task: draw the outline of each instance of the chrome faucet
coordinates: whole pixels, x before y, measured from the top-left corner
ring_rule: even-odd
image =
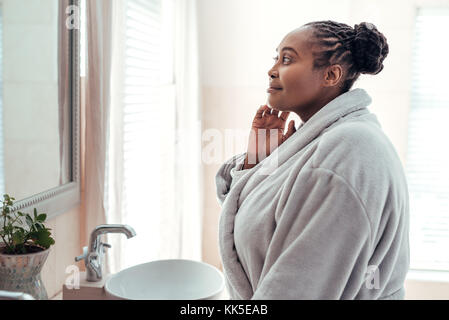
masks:
[[[90,236],[89,248],[85,246],[83,249],[83,254],[75,258],[75,261],[85,260],[86,272],[86,280],[92,282],[97,282],[102,280],[102,263],[105,251],[105,247],[111,248],[111,245],[103,242],[101,242],[101,235],[108,233],[122,233],[126,235],[128,239],[137,235],[133,228],[127,225],[121,224],[104,224],[96,227],[92,232]]]

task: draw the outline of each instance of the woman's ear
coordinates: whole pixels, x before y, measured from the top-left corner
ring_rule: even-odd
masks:
[[[328,67],[325,72],[324,85],[324,86],[329,87],[335,86],[339,83],[342,78],[343,74],[343,70],[342,68],[339,64],[335,64]]]

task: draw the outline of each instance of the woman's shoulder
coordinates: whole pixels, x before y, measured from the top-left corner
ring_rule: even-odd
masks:
[[[357,118],[346,121],[342,121],[331,127],[323,133],[320,143],[322,145],[340,145],[344,147],[359,147],[363,148],[369,146],[380,143],[383,144],[386,137],[378,122],[369,121]]]
[[[345,121],[331,127],[322,134],[319,138],[318,145],[314,157],[314,167],[327,167],[329,168],[341,166],[341,163],[357,166],[366,166],[367,162],[372,167],[377,165],[383,166],[392,160],[397,158],[394,148],[388,138],[382,130],[378,122],[363,120],[365,119],[354,119],[356,120]]]

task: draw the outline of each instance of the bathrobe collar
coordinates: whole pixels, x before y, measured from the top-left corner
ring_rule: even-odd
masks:
[[[340,95],[328,103],[317,112],[306,122],[301,124],[295,133],[281,145],[276,149],[279,153],[279,165],[290,158],[295,153],[311,142],[323,132],[327,128],[340,119],[358,111],[358,114],[369,113],[367,106],[371,104],[372,100],[371,98],[365,90],[361,88],[357,88]],[[291,147],[295,144],[295,148]]]

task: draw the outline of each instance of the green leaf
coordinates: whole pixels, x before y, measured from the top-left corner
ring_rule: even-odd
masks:
[[[26,214],[26,222],[30,228],[31,227],[33,226],[33,220],[29,214]]]
[[[15,230],[19,230],[25,234],[25,229],[19,226],[14,227],[17,229]]]
[[[18,245],[23,244],[23,243],[25,239],[24,234],[21,230],[17,230],[19,231],[14,232],[12,237],[14,245]]]
[[[34,208],[34,218],[36,221],[37,217],[37,210],[38,209]]]
[[[37,221],[44,222],[46,219],[47,215],[44,213],[40,214],[39,214],[36,219]]]
[[[32,233],[32,238],[36,244],[40,245],[45,248],[47,248],[51,246],[51,245],[55,243],[54,239],[50,236],[51,234],[50,232],[45,229],[40,229],[37,231]]]

